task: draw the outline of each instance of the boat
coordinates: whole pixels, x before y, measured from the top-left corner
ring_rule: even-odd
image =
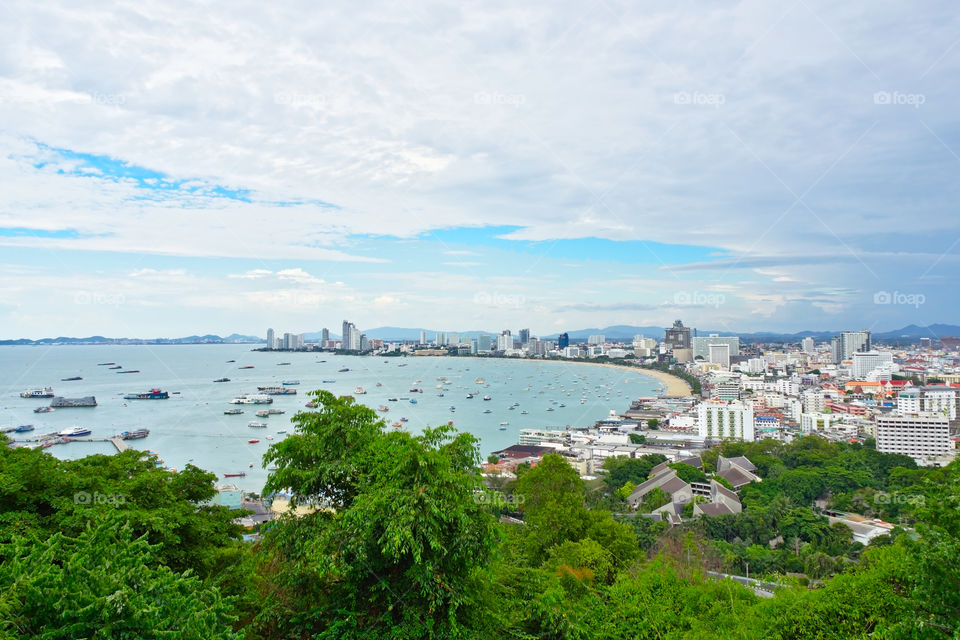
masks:
[[[274,439],[272,435],[268,435],[264,437],[266,440],[271,441]]]
[[[224,410],[224,415],[237,415],[245,413],[242,409],[234,408],[233,409],[229,409],[225,411]]]
[[[529,413],[527,410],[522,410],[521,413],[523,415],[525,415]]]
[[[347,372],[351,370],[348,368],[342,368],[337,371],[339,372]]]
[[[86,397],[76,398],[54,397],[50,406],[54,408],[71,407],[96,407],[97,403],[94,396],[88,396]]]
[[[451,412],[455,411],[455,406],[450,406],[449,409]]]
[[[388,401],[395,402],[399,400],[395,397],[390,397],[392,398],[388,398]]]
[[[251,369],[256,368],[252,365],[244,365],[237,368],[243,370],[246,369]]]
[[[243,472],[239,472],[241,473],[227,473],[223,474],[224,478],[239,477],[245,477],[247,473]]]
[[[225,362],[229,363],[234,363],[237,361],[233,360],[229,360]]]
[[[140,371],[138,370],[121,370],[123,371],[118,371],[115,373],[122,374],[131,374],[140,373]]]
[[[150,391],[142,393],[130,394],[125,395],[123,399],[132,400],[162,399],[168,399],[169,395],[168,393],[159,389],[151,389]]]
[[[296,395],[298,390],[282,386],[259,386],[258,389],[261,393],[269,395]]]
[[[81,380],[84,378],[77,376],[73,376],[75,377],[69,377],[61,379],[61,381],[76,381]]]
[[[268,426],[266,423],[254,421],[252,421],[248,423],[248,427],[253,428],[265,428]]]
[[[485,401],[487,401],[491,400],[491,397],[488,395],[484,395],[482,399]]]
[[[500,426],[505,426],[509,425],[509,422],[505,421],[501,422],[500,421]]]
[[[400,428],[403,426],[402,423],[398,422],[394,422],[391,426],[395,428]]]
[[[114,365],[117,363],[113,362],[107,362],[103,363],[98,363],[97,367],[98,366],[103,366]]]
[[[111,366],[107,368],[111,370],[122,369],[123,367],[119,365],[115,365],[117,366]]]
[[[502,431],[506,431],[507,429],[507,427],[502,425],[498,427],[498,430]]]
[[[259,440],[257,439],[252,439],[248,440],[249,445],[250,444],[254,444],[259,443]]]
[[[62,437],[76,437],[89,435],[92,433],[91,429],[83,427],[78,426],[74,426],[67,429],[64,429],[57,434]]]
[[[492,410],[488,409],[487,409],[483,411],[484,414],[488,414],[492,413]]]
[[[378,387],[382,387],[382,383],[381,382],[377,382],[375,386]]]
[[[423,393],[423,389],[418,387],[414,387],[409,389],[409,392],[416,393]]]
[[[269,395],[261,394],[244,394],[230,401],[231,404],[270,404],[273,402],[273,398]]]
[[[255,415],[258,417],[269,417],[270,413],[266,410],[259,410],[261,411],[257,411]]]
[[[478,384],[485,384],[485,379],[482,377],[478,377],[475,379],[475,383]]]
[[[361,386],[357,386],[354,390],[354,394],[358,395],[362,395],[367,393],[365,389]]]
[[[54,410],[52,407],[48,406],[42,406],[44,407],[39,407],[34,409],[34,413],[44,413],[53,412]]]
[[[333,379],[325,379],[320,382],[325,383],[334,383],[337,381]]]
[[[54,393],[52,387],[46,386],[48,387],[43,387],[28,389],[20,393],[20,397],[25,398],[41,398],[54,397]]]
[[[409,399],[409,403],[413,404],[417,404],[419,402],[415,399]]]
[[[401,417],[400,420],[400,422],[406,422],[409,420],[405,417]]]
[[[285,434],[288,432],[285,430],[279,430],[275,433],[281,434]]]
[[[282,382],[283,387],[284,386],[295,386],[300,384],[300,380],[287,380]]]
[[[290,362],[282,362],[278,363],[278,366],[287,366],[291,364]]]
[[[554,411],[554,408],[553,407],[549,407],[545,410],[550,411]]]
[[[472,399],[474,396],[474,394],[472,393],[468,393],[466,396],[467,399]]]
[[[378,411],[385,412],[389,411],[389,407],[385,405],[379,405],[377,409]]]
[[[561,403],[557,406],[561,408],[565,407],[567,406],[563,403]]]
[[[284,410],[273,408],[267,410],[268,415],[278,415],[283,414],[286,412]]]
[[[28,432],[34,430],[34,425],[20,425],[15,428],[13,432],[20,433]]]
[[[146,438],[151,432],[147,429],[138,429],[133,431],[126,431],[121,433],[120,436],[122,440],[129,440]]]
[[[221,378],[219,378],[212,381],[215,383],[230,382],[230,379],[225,377]]]
[[[441,392],[442,393],[437,394],[437,397],[444,397],[445,395],[445,394]]]

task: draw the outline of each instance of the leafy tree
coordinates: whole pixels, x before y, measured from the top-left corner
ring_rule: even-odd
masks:
[[[701,483],[705,483],[709,481],[705,473],[693,466],[683,463],[673,463],[668,466],[675,470],[679,478],[688,483],[694,482]]]
[[[667,504],[671,501],[671,496],[660,488],[656,487],[644,495],[638,509],[641,513],[650,513]]]
[[[646,436],[642,434],[634,433],[629,433],[629,439],[631,443],[641,445],[646,442]]]
[[[666,457],[660,454],[650,454],[635,458],[629,458],[622,456],[605,458],[604,467],[607,472],[605,480],[611,491],[623,486],[626,482],[632,482],[636,484],[640,484],[646,481],[653,468],[658,465],[667,461]]]

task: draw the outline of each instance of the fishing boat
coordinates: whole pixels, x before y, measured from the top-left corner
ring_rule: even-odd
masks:
[[[268,425],[266,423],[254,421],[252,421],[248,423],[248,427],[253,428],[267,428]]]
[[[227,473],[223,474],[224,478],[239,477],[245,477],[247,473],[243,472],[239,472],[241,473]]]
[[[79,376],[75,376],[73,377],[69,377],[61,379],[61,381],[75,381],[82,380],[83,378]]]
[[[269,417],[270,413],[266,410],[259,410],[261,411],[257,411],[255,415],[258,417]]]
[[[245,412],[241,409],[235,408],[231,409],[229,409],[224,411],[224,415],[237,415],[242,414]]]
[[[278,415],[283,414],[286,412],[284,410],[273,408],[267,410],[268,415]]]
[[[116,365],[114,366],[107,367],[109,368],[107,369],[114,370],[120,369],[124,368],[120,365]]]
[[[367,391],[361,386],[357,386],[354,390],[354,394],[359,395],[363,395],[367,393]]]
[[[170,398],[168,393],[155,388],[150,390],[147,392],[124,395],[124,399],[130,400],[165,399]]]
[[[213,380],[214,383],[230,382],[230,379],[225,377],[224,377]]]
[[[121,370],[123,371],[118,371],[115,373],[120,374],[131,374],[140,373],[140,371],[138,370]]]
[[[149,429],[139,429],[131,431],[125,431],[120,434],[121,440],[130,440],[146,438],[150,433]]]
[[[348,368],[342,368],[337,371],[339,372],[348,372],[351,370]]]
[[[98,363],[97,367],[98,366],[107,366],[117,364],[114,362],[106,362],[104,363]]]

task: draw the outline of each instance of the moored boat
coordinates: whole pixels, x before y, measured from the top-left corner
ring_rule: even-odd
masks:
[[[232,409],[229,409],[224,411],[225,416],[226,415],[237,415],[242,414],[245,412],[241,409],[235,408]]]
[[[156,388],[143,393],[126,394],[123,399],[132,400],[164,399],[169,399],[169,394],[166,392]]]
[[[74,426],[60,431],[58,435],[65,437],[76,437],[89,435],[93,432],[91,429],[84,427]]]
[[[241,473],[227,473],[223,474],[224,479],[225,478],[238,477],[245,477],[247,473],[243,472],[239,472]]]
[[[267,424],[262,422],[253,421],[249,423],[248,422],[248,427],[253,428],[265,428],[268,426]]]
[[[129,440],[146,438],[150,433],[149,429],[137,429],[137,430],[121,432],[120,436],[122,440]]]
[[[49,406],[42,406],[44,407],[39,407],[34,409],[34,413],[44,413],[53,412],[54,410],[55,409]]]
[[[28,389],[20,393],[20,397],[25,398],[41,398],[54,397],[54,393],[52,387],[47,386],[45,387],[41,387]]]
[[[213,380],[214,383],[230,382],[230,379],[225,377],[224,377]]]

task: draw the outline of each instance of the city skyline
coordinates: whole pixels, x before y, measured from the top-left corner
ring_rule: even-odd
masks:
[[[603,3],[595,10],[549,3],[524,7],[379,7],[363,14],[337,7],[257,7],[212,19],[201,8],[146,2],[129,11],[76,13],[69,5],[18,5],[0,28],[0,187],[5,196],[0,213],[0,335],[12,338],[65,335],[172,336],[228,330],[257,335],[271,323],[317,331],[319,314],[350,316],[358,326],[528,326],[540,334],[620,324],[668,326],[675,318],[716,331],[884,330],[956,320],[960,229],[955,211],[960,142],[953,78],[960,65],[956,12],[949,2],[930,2],[923,12],[894,5],[859,9],[816,1],[783,8],[756,2],[732,2],[704,13]]]

